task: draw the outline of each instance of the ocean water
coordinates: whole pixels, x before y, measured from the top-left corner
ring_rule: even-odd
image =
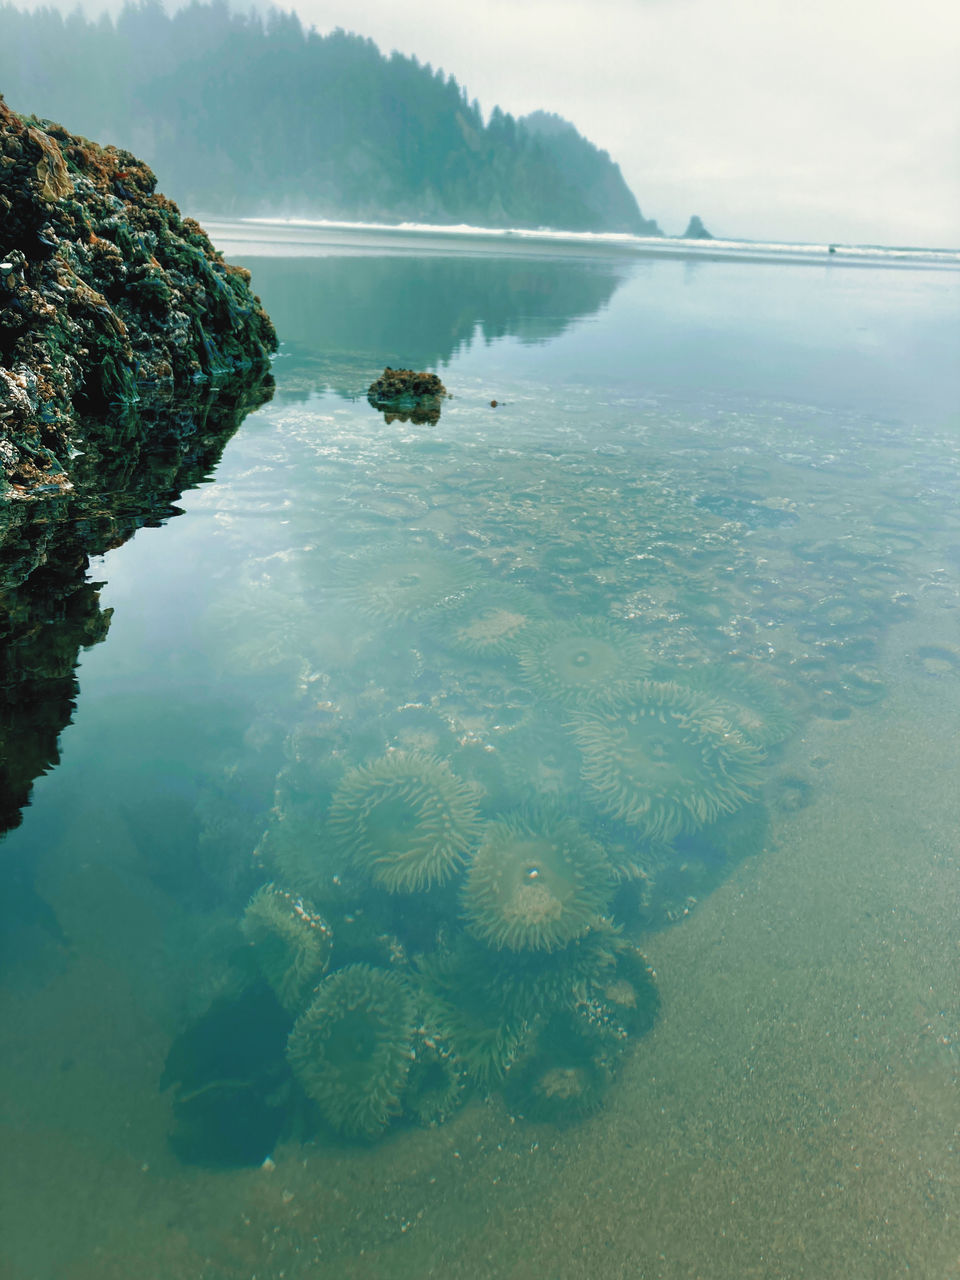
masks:
[[[143,529],[90,566],[108,624],[87,634],[73,719],[0,854],[0,1058],[4,1162],[0,1183],[0,1275],[11,1280],[278,1280],[282,1277],[735,1278],[960,1275],[960,733],[960,273],[941,261],[740,255],[644,256],[625,246],[346,229],[218,224],[217,243],[248,266],[282,337],[275,399],[246,420],[207,481],[183,494],[176,517]],[[437,371],[449,393],[427,423],[371,407],[365,389],[385,365]]]

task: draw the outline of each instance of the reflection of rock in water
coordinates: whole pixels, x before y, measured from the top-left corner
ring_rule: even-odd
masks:
[[[360,396],[386,362],[396,367],[434,368],[480,337],[485,341],[512,335],[525,344],[542,343],[562,333],[571,323],[606,306],[623,278],[623,268],[608,260],[474,256],[403,257],[385,256],[302,259],[259,259],[254,263],[258,290],[293,360],[281,363],[280,394],[300,394],[324,386],[349,397]]]
[[[142,525],[157,525],[178,512],[173,504],[182,492],[207,476],[244,416],[271,395],[272,379],[263,375],[251,384],[232,383],[160,405],[128,407],[110,421],[84,424],[89,447],[83,457],[76,459],[72,492],[36,501],[6,502],[0,509],[0,832],[18,825],[34,779],[58,762],[58,736],[71,719],[77,693],[75,670],[79,651],[106,638],[111,612],[100,608],[98,584],[86,580],[90,558],[122,543]]]

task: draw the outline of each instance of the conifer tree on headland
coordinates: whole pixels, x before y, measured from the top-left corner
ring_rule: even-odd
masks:
[[[78,10],[65,17],[52,8],[26,12],[0,4],[0,80],[8,103],[15,110],[61,121],[73,131],[129,148],[153,166],[164,190],[189,210],[211,213],[299,215],[369,220],[432,222],[660,234],[656,224],[645,219],[614,162],[558,117],[540,113],[518,120],[494,107],[488,122],[454,77],[397,52],[385,57],[371,40],[339,30],[322,37],[291,13],[238,14],[222,0],[197,0],[169,15],[160,0],[127,3],[116,18],[88,19]]]

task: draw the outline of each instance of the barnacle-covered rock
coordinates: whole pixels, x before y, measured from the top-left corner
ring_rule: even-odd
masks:
[[[384,411],[387,423],[397,419],[402,422],[411,421],[416,424],[434,424],[439,420],[442,398],[448,394],[438,375],[427,372],[404,369],[393,369],[388,366],[370,386],[367,395],[371,405]]]
[[[152,170],[128,152],[76,137],[58,124],[17,115],[0,98],[0,471],[8,493],[23,495],[72,486],[72,457],[86,445],[82,414],[108,417],[114,448],[128,448],[131,419],[113,414],[118,406],[189,389],[199,379],[265,370],[277,340],[273,327],[250,288],[248,271],[225,263],[199,225],[156,191]]]

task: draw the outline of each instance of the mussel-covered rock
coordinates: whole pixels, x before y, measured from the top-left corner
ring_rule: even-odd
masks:
[[[110,420],[118,408],[136,403],[147,388],[151,395],[181,393],[200,380],[263,373],[276,343],[275,331],[251,287],[247,270],[225,263],[200,226],[155,190],[155,174],[131,153],[74,136],[60,125],[16,114],[0,99],[0,494],[15,497],[67,489],[72,485],[71,460],[87,446],[80,415]],[[121,425],[114,432],[117,451],[126,449],[130,440]]]
[[[418,424],[435,423],[439,420],[442,399],[448,394],[444,385],[437,375],[427,372],[418,372],[407,369],[393,369],[388,366],[383,372],[369,387],[367,397],[372,406],[384,411],[387,423],[396,420]]]

